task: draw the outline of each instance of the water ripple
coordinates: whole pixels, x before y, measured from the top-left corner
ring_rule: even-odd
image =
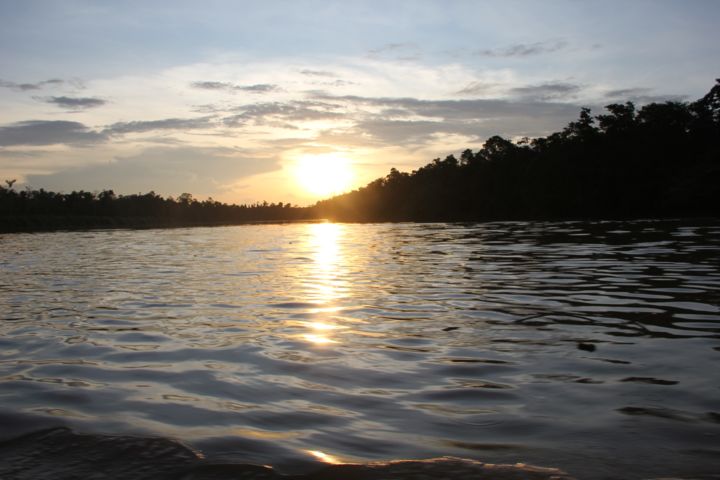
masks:
[[[717,406],[720,323],[720,227],[715,222],[693,223],[639,221],[586,223],[391,224],[361,225],[304,224],[161,230],[70,232],[0,235],[0,413],[6,427],[3,438],[44,426],[64,425],[104,433],[147,433],[183,439],[214,459],[278,465],[289,470],[312,461],[312,451],[349,460],[375,460],[453,455],[499,462],[523,461],[560,467],[582,478],[628,477],[622,466],[634,461],[637,478],[694,472],[708,464],[707,445],[720,439]]]

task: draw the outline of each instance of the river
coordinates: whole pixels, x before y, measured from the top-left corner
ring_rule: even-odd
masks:
[[[360,462],[448,455],[497,463],[525,463],[560,468],[580,479],[686,477],[720,472],[720,222],[635,221],[631,222],[502,222],[478,224],[345,224],[319,223],[154,230],[109,230],[0,235],[0,425],[0,440],[60,424],[84,433],[150,435],[179,439],[214,461],[273,465],[280,472],[297,473],[319,462]]]

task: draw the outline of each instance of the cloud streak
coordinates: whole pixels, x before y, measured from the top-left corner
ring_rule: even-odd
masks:
[[[395,146],[411,144],[415,146],[433,144],[436,134],[461,135],[480,141],[497,134],[509,136],[536,136],[543,135],[577,115],[581,106],[565,103],[542,101],[529,98],[522,100],[479,99],[455,100],[428,100],[412,98],[395,98],[324,95],[323,100],[345,105],[346,109],[355,111],[353,126],[344,129],[338,128],[323,133],[321,137],[331,141],[342,137],[346,142],[352,142],[355,137],[359,144]]]
[[[682,95],[654,95],[650,93],[654,90],[650,88],[644,87],[636,87],[632,88],[629,88],[610,90],[605,93],[605,98],[609,101],[621,101],[619,102],[632,101],[640,104],[657,103],[661,103],[671,101],[681,102],[686,100],[688,96]]]
[[[211,116],[191,118],[172,118],[156,120],[142,121],[118,122],[106,127],[103,131],[104,134],[111,135],[120,135],[136,133],[142,133],[159,130],[190,130],[211,128],[214,125],[210,122],[215,117]]]
[[[519,58],[528,57],[555,52],[563,49],[568,46],[568,42],[564,40],[551,40],[542,42],[528,43],[518,43],[502,48],[477,50],[475,53],[478,55],[492,57],[503,57],[508,58],[515,57]]]
[[[279,89],[278,85],[271,84],[236,85],[228,82],[206,81],[199,81],[191,83],[191,86],[198,89],[209,90],[233,92],[245,92],[261,94],[273,92]]]
[[[480,81],[476,81],[470,83],[465,87],[455,93],[459,95],[484,95],[492,92],[497,89],[498,85],[497,83],[491,83]]]
[[[0,146],[15,146],[20,145],[33,146],[62,144],[79,146],[102,143],[115,136],[163,130],[169,130],[182,131],[213,128],[212,116],[195,118],[174,118],[144,121],[118,122],[110,125],[101,130],[93,130],[79,122],[60,120],[51,121],[45,120],[31,120],[0,127]]]
[[[52,96],[54,97],[33,97],[38,100],[64,108],[75,110],[80,110],[98,107],[105,105],[107,101],[99,98],[85,97]]]
[[[40,90],[47,86],[52,85],[60,85],[64,83],[64,81],[60,79],[52,78],[54,79],[45,80],[40,82],[34,83],[18,83],[4,80],[0,79],[0,87],[8,88],[13,90],[20,91],[27,91]]]
[[[82,123],[69,121],[61,121],[32,120],[15,123],[7,126],[0,127],[0,146],[28,145],[32,146],[62,144],[73,145],[88,145],[105,141],[107,137],[104,132],[93,131]]]
[[[306,76],[315,77],[328,77],[332,78],[337,76],[333,73],[328,71],[320,70],[304,69],[299,71],[299,73]]]
[[[533,99],[539,101],[544,101],[564,99],[573,97],[583,89],[580,85],[563,82],[550,82],[537,85],[532,85],[512,88],[509,92],[513,95],[523,98]]]
[[[341,105],[323,101],[291,101],[289,102],[271,102],[250,104],[236,107],[232,110],[240,112],[226,117],[222,121],[229,126],[236,126],[248,123],[259,125],[266,124],[270,121],[299,122],[323,120],[336,120],[345,117],[347,112]]]

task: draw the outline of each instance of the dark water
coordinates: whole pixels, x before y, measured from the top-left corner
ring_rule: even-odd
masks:
[[[689,477],[720,473],[720,223],[637,222],[601,223],[384,224],[380,225],[304,224],[161,230],[0,235],[0,440],[62,424],[84,433],[151,435],[179,439],[213,462],[267,464],[284,473],[304,472],[321,462],[369,461],[449,455],[491,462],[520,462],[560,468],[581,479]],[[18,448],[20,440],[10,440],[2,448]]]

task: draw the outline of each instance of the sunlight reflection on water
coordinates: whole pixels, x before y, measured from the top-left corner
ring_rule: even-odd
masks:
[[[345,232],[344,226],[339,223],[316,223],[306,225],[309,232],[308,241],[308,248],[312,253],[313,262],[309,264],[307,270],[304,275],[311,281],[312,290],[308,296],[308,300],[318,303],[321,307],[310,310],[310,313],[321,315],[322,320],[315,320],[307,324],[312,331],[303,335],[304,339],[315,345],[324,345],[338,342],[339,341],[330,337],[330,331],[341,327],[333,323],[333,316],[329,314],[343,310],[334,303],[343,297],[343,289],[348,288],[346,282],[342,281],[341,268],[347,268],[350,261],[344,257],[340,242]]]

